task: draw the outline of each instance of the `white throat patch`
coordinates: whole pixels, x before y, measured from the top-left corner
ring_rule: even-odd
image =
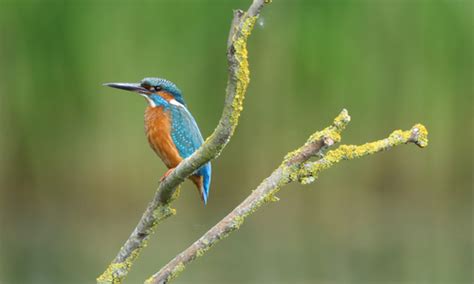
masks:
[[[151,108],[152,107],[156,107],[156,105],[154,101],[148,96],[145,94],[139,94],[142,96],[147,100]]]

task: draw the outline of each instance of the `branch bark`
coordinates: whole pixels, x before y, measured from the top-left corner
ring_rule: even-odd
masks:
[[[279,167],[254,190],[244,201],[193,244],[173,259],[158,272],[149,278],[145,283],[150,284],[167,283],[178,276],[185,268],[187,264],[206,253],[211,247],[234,231],[238,230],[246,218],[252,214],[263,205],[279,199],[274,196],[281,187],[291,182],[296,181],[306,184],[313,182],[321,171],[329,168],[342,160],[350,160],[390,149],[395,146],[408,143],[414,143],[421,147],[426,147],[428,142],[426,128],[420,124],[415,125],[411,130],[406,131],[396,130],[387,138],[362,145],[342,145],[336,149],[329,151],[318,160],[314,162],[307,162],[310,158],[321,154],[322,150],[340,141],[340,135],[350,120],[347,110],[343,110],[335,120],[331,126],[321,131],[314,133],[303,146],[287,155]]]
[[[214,132],[196,152],[177,166],[166,179],[161,182],[152,200],[147,207],[139,222],[114,259],[104,272],[97,279],[97,283],[121,283],[129,272],[133,264],[160,222],[176,213],[170,206],[177,188],[186,178],[207,162],[218,157],[231,138],[237,126],[240,114],[243,109],[243,103],[250,78],[247,57],[247,40],[252,31],[263,5],[270,1],[262,0],[254,0],[247,12],[235,11],[229,36],[227,52],[228,66],[229,73],[226,91],[226,98],[221,118]]]
[[[176,189],[186,178],[207,162],[218,157],[231,138],[237,126],[240,114],[243,109],[243,102],[250,79],[247,56],[247,41],[262,8],[270,0],[254,0],[246,13],[240,10],[235,11],[228,40],[227,51],[229,74],[223,111],[220,121],[213,133],[193,155],[182,161],[160,185],[137,225],[113,261],[97,279],[97,283],[121,283],[160,222],[175,214],[175,210],[170,207],[170,203],[176,198]],[[423,125],[416,125],[409,131],[395,131],[388,138],[362,145],[343,145],[336,149],[328,152],[322,156],[322,151],[340,141],[340,135],[351,119],[344,109],[331,126],[321,131],[314,133],[302,147],[287,155],[280,166],[266,179],[235,209],[187,249],[177,256],[157,273],[148,279],[146,283],[166,283],[174,278],[193,260],[202,255],[221,239],[238,229],[245,219],[263,205],[279,199],[274,196],[282,186],[294,181],[305,184],[313,182],[321,171],[343,160],[349,160],[382,151],[404,143],[414,143],[421,147],[427,146],[427,132]],[[319,160],[312,162],[307,161],[317,155],[321,156]]]

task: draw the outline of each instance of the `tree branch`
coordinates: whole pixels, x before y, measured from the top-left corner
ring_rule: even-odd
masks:
[[[207,162],[218,157],[231,138],[237,126],[240,114],[243,109],[243,102],[250,78],[249,73],[247,55],[247,40],[252,30],[258,16],[266,0],[254,0],[247,12],[235,11],[228,42],[227,56],[229,68],[229,74],[226,91],[226,97],[222,115],[219,123],[213,133],[199,149],[187,159],[183,160],[159,186],[152,200],[149,204],[136,227],[120,250],[115,258],[102,275],[97,278],[97,283],[121,283],[130,270],[132,265],[139,255],[141,249],[145,247],[148,240],[160,222],[175,214],[175,210],[169,207],[178,186],[190,175]]]
[[[402,144],[413,143],[422,148],[426,147],[428,144],[428,133],[425,127],[421,124],[417,124],[407,131],[397,130],[391,133],[387,138],[373,142],[368,143],[361,145],[341,145],[336,149],[327,152],[324,157],[317,161],[305,163],[301,166],[300,170],[294,173],[292,178],[303,184],[308,184],[314,182],[322,170],[329,168],[343,160],[350,160],[388,150],[394,147]]]
[[[321,154],[322,150],[340,141],[340,134],[349,122],[350,118],[346,110],[343,110],[335,120],[331,126],[321,131],[314,133],[302,147],[288,154],[284,159],[281,165],[252,192],[244,201],[193,244],[173,259],[158,272],[149,278],[145,283],[150,284],[166,283],[178,276],[180,272],[184,270],[187,264],[205,253],[220,240],[226,237],[241,226],[246,218],[263,205],[279,199],[274,196],[281,187],[293,181],[297,181],[306,184],[314,181],[322,170],[327,169],[340,161],[358,158],[386,150],[401,144],[414,143],[421,147],[426,147],[428,142],[426,128],[420,124],[415,125],[411,130],[407,131],[396,130],[388,138],[358,146],[354,145],[342,145],[336,149],[328,152],[320,159],[314,162],[305,162],[310,158]]]

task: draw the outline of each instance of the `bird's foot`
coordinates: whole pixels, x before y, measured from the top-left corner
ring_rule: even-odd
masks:
[[[173,168],[169,169],[168,169],[166,173],[160,178],[160,182],[164,182],[163,181],[167,176],[171,174],[171,172],[175,169]]]

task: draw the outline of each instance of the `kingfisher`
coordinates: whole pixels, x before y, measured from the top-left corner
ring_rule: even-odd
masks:
[[[168,169],[161,181],[168,176],[171,172],[181,161],[194,153],[203,143],[203,139],[197,123],[188,109],[181,92],[175,84],[165,79],[157,78],[145,78],[139,83],[107,83],[103,85],[136,93],[145,98],[147,105],[145,112],[145,133],[150,146],[163,162]],[[208,199],[211,179],[211,164],[208,162],[191,175],[189,178],[196,186],[205,205]]]

